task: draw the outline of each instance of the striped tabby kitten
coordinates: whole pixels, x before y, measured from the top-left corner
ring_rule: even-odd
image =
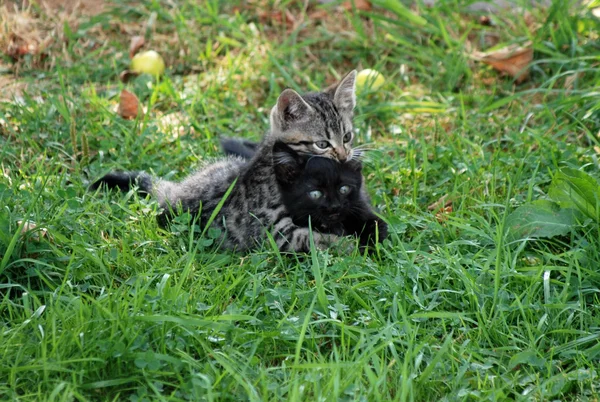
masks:
[[[352,144],[354,135],[352,121],[356,100],[355,92],[356,70],[349,73],[339,82],[320,92],[301,95],[291,89],[284,90],[278,100],[276,107],[272,109],[270,117],[271,131],[265,138],[278,139],[289,145],[292,149],[300,154],[323,156],[342,162],[353,158]]]
[[[222,246],[243,251],[255,246],[266,238],[266,231],[270,230],[280,250],[307,251],[309,247],[309,229],[294,224],[290,213],[283,204],[281,195],[274,169],[273,146],[279,140],[285,141],[295,153],[311,155],[316,154],[343,161],[352,157],[352,111],[355,104],[354,85],[357,72],[353,71],[337,84],[320,93],[307,94],[303,97],[291,89],[283,90],[270,114],[271,129],[248,162],[240,158],[226,158],[205,167],[178,183],[152,178],[145,173],[129,172],[109,173],[91,185],[92,190],[104,185],[124,189],[129,188],[132,182],[137,180],[140,190],[154,195],[162,208],[171,212],[162,214],[159,218],[159,223],[164,226],[172,212],[182,210],[199,216],[201,225],[207,221],[234,181],[232,189],[212,224],[223,230]],[[317,247],[324,247],[338,238],[334,235],[314,233],[313,237]]]

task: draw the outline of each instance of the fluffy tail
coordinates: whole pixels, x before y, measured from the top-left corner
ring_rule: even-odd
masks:
[[[112,189],[118,188],[120,190],[125,192],[137,185],[139,194],[150,194],[152,191],[152,177],[143,172],[112,172],[107,174],[89,186],[90,191],[94,191],[103,186]]]
[[[231,138],[221,137],[220,140],[221,146],[225,154],[228,155],[239,156],[243,158],[248,160],[252,158],[256,151],[260,143],[237,138]]]

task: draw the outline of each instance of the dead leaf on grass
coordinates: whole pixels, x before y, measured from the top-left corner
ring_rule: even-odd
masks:
[[[312,12],[308,15],[308,19],[313,20],[318,20],[326,18],[329,14],[328,10],[324,9],[319,9]]]
[[[259,19],[263,24],[275,22],[277,24],[281,24],[284,22],[292,26],[296,21],[296,20],[292,13],[287,9],[283,12],[278,10],[272,11],[259,11],[258,14]]]
[[[501,72],[509,75],[514,78],[517,83],[523,82],[529,76],[529,65],[533,59],[533,48],[531,42],[528,42],[522,46],[516,45],[510,45],[500,49],[489,52],[477,52],[473,53],[473,57],[477,60],[490,65],[495,69]]]
[[[122,117],[126,119],[135,119],[141,112],[138,98],[132,93],[124,89],[121,93],[120,97],[120,101],[118,109],[118,114]]]
[[[569,75],[565,77],[564,87],[566,90],[568,92],[572,90],[576,81],[584,75],[582,72],[578,72]]]
[[[452,200],[450,200],[447,194],[445,194],[436,201],[428,206],[427,208],[429,211],[433,211],[438,210],[442,208],[446,208],[452,205]]]
[[[448,220],[448,215],[453,212],[453,208],[451,204],[450,206],[442,208],[439,212],[435,214],[436,220],[441,223],[442,223]]]
[[[369,11],[373,8],[370,2],[366,0],[355,0],[353,1],[345,1],[345,2],[341,4],[341,8],[347,11],[352,11],[355,7],[357,11],[358,10],[365,11]]]
[[[130,41],[129,54],[130,58],[134,58],[132,57],[138,52],[140,48],[144,46],[145,42],[145,40],[143,36],[133,36]]]
[[[29,42],[15,36],[12,36],[9,44],[6,50],[6,54],[13,59],[17,60],[26,55],[31,55],[36,54],[38,49],[36,44]]]
[[[125,70],[121,72],[119,76],[120,80],[124,83],[126,83],[139,75],[139,73],[129,70]]]
[[[42,237],[47,237],[47,229],[43,228],[38,229],[36,224],[31,221],[24,221],[20,220],[16,222],[18,226],[22,225],[20,234],[23,236],[28,232],[36,230],[36,232],[32,234],[30,238],[38,242]]]

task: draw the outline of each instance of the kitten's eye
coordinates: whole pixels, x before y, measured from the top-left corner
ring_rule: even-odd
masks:
[[[330,146],[328,142],[326,141],[319,141],[314,143],[316,147],[320,148],[321,149],[325,149],[329,147]]]
[[[312,190],[314,191],[310,191],[308,194],[311,199],[316,200],[322,197],[322,192],[317,190]]]
[[[339,188],[339,190],[340,194],[345,195],[349,194],[351,190],[350,186],[344,185]]]
[[[345,143],[350,142],[351,138],[352,140],[352,136],[351,132],[349,132],[345,134],[343,138],[343,142]]]

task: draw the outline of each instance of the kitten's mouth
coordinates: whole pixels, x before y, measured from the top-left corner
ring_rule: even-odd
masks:
[[[326,222],[332,223],[330,222],[335,222],[339,221],[341,217],[341,213],[330,213],[332,214],[328,214],[325,218]]]

